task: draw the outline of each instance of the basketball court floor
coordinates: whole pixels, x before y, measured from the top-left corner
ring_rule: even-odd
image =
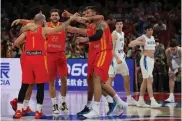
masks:
[[[68,109],[69,109],[68,113],[64,113],[60,112],[60,115],[53,115],[52,112],[52,106],[48,91],[45,91],[45,96],[44,100],[43,109],[44,115],[45,113],[44,119],[36,120],[35,120],[33,116],[25,117],[21,119],[16,119],[16,120],[12,118],[14,113],[9,102],[18,95],[18,91],[16,90],[2,90],[1,93],[1,121],[45,121],[49,120],[70,121],[121,121],[181,121],[182,118],[181,113],[181,93],[176,93],[175,96],[175,103],[165,103],[164,100],[168,97],[168,93],[155,93],[154,97],[156,98],[158,102],[162,104],[162,107],[157,109],[145,108],[141,108],[134,106],[129,106],[126,112],[121,116],[117,117],[116,114],[118,112],[113,112],[113,116],[107,116],[105,115],[108,110],[107,103],[106,103],[104,98],[102,98],[101,109],[101,118],[97,119],[85,119],[82,117],[77,117],[76,113],[82,110],[86,104],[87,94],[86,92],[68,92],[68,94],[66,98],[67,102]],[[30,103],[30,106],[34,111],[36,107],[36,91],[33,91]],[[120,97],[124,100],[126,100],[126,98],[125,93],[118,93]],[[138,93],[134,93],[133,95],[136,100],[138,100]],[[149,104],[149,97],[145,95],[145,99]],[[58,91],[56,95],[59,95]],[[60,98],[60,96],[57,97]]]

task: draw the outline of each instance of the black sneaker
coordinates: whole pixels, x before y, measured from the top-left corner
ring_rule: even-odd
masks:
[[[63,112],[67,112],[68,110],[67,106],[65,102],[64,101],[61,105],[61,109]]]
[[[53,107],[53,113],[55,114],[59,114],[58,104],[54,104]]]
[[[81,115],[86,114],[90,112],[90,110],[86,105],[82,111],[77,113],[77,115]]]

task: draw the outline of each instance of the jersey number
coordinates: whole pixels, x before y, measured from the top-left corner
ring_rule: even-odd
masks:
[[[57,36],[53,36],[52,39],[53,42],[57,42],[58,38]]]

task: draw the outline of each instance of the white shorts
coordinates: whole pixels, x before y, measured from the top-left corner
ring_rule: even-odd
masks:
[[[180,68],[180,64],[179,66],[173,58],[171,64],[172,62],[172,68],[174,69],[174,73],[177,73],[178,72],[178,68]],[[169,67],[169,72],[170,74],[171,70]]]
[[[154,62],[154,58],[149,57],[144,55],[143,54],[140,60],[140,65],[143,79],[150,78],[148,77],[153,77]]]
[[[125,60],[124,61],[123,59],[121,64],[119,64],[112,62],[109,68],[109,73],[108,71],[109,77],[115,77],[116,74],[121,74],[123,76],[129,75],[129,70]]]

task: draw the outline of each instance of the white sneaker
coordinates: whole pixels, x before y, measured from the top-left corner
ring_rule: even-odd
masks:
[[[93,118],[99,118],[100,116],[100,114],[94,110],[92,109],[89,113],[85,114],[83,114],[83,116],[90,119]]]
[[[53,107],[53,113],[55,114],[59,114],[58,104],[54,104]]]
[[[133,97],[129,100],[127,99],[128,106],[136,106],[137,104],[137,102]]]
[[[147,104],[146,104],[144,100],[142,101],[143,100],[139,100],[137,103],[138,108],[139,107],[148,108],[151,106]]]
[[[175,102],[174,97],[175,96],[169,96],[169,98],[165,100],[166,102],[173,103]]]
[[[63,113],[67,113],[68,112],[68,108],[67,107],[66,102],[63,102],[60,107],[60,109]]]
[[[151,106],[149,107],[154,108],[158,108],[162,106],[162,104],[159,104],[155,101],[151,101]]]
[[[127,109],[128,105],[127,103],[121,100],[121,102],[116,106],[118,107],[117,116],[119,116],[123,114]]]

